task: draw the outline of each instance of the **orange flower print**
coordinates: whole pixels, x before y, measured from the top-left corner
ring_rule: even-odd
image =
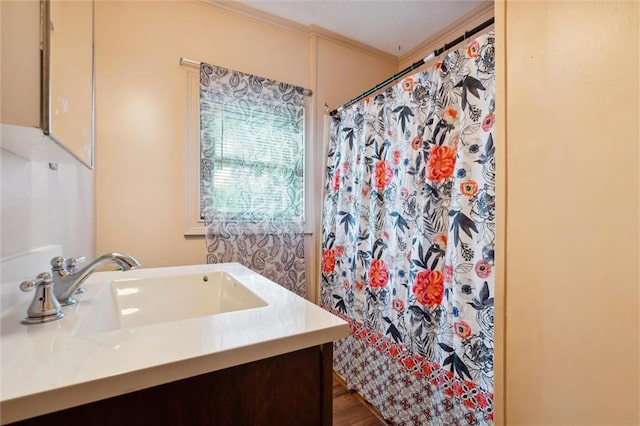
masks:
[[[365,283],[362,281],[356,281],[356,283],[355,285],[357,290],[360,291],[364,290],[365,286]]]
[[[478,57],[480,50],[480,45],[478,41],[474,39],[474,41],[470,43],[467,47],[466,52],[467,57],[471,58],[475,58]]]
[[[470,326],[465,322],[463,321],[459,321],[461,322],[455,322],[454,325],[454,330],[457,336],[463,339],[464,339],[468,338],[471,334],[472,331]]]
[[[451,107],[447,107],[446,109],[445,107],[444,113],[443,115],[445,120],[450,124],[452,124],[456,122],[458,118],[458,112],[455,108]]]
[[[346,290],[349,290],[350,286],[350,284],[348,280],[344,280],[343,284],[343,288]]]
[[[378,259],[374,259],[371,263],[369,270],[370,288],[376,289],[383,288],[388,283],[389,275],[387,267],[383,261]]]
[[[447,235],[444,233],[439,233],[434,236],[434,240],[437,245],[442,249],[446,248],[447,242]]]
[[[323,273],[328,274],[332,273],[335,267],[336,263],[335,254],[334,250],[330,249],[324,251],[323,256]]]
[[[392,302],[392,308],[396,311],[400,313],[402,313],[404,310],[404,302],[400,299],[393,299]]]
[[[486,278],[490,276],[491,272],[491,265],[487,262],[483,260],[479,260],[476,264],[474,269],[479,278]]]
[[[401,83],[402,89],[406,92],[410,92],[413,88],[414,84],[414,80],[412,77],[408,77],[404,79],[403,79]]]
[[[340,187],[340,170],[338,167],[335,171],[334,175],[333,184],[333,190],[334,192],[338,192]]]
[[[455,164],[455,153],[451,147],[434,145],[429,152],[429,157],[427,166],[429,179],[435,182],[439,182],[452,176]]]
[[[413,138],[411,142],[411,146],[414,150],[418,150],[422,148],[423,144],[423,138],[419,136],[417,136]]]
[[[391,181],[392,180],[393,172],[391,168],[386,161],[378,161],[375,166],[375,185],[378,190],[384,190]]]
[[[468,180],[466,181],[461,183],[460,185],[460,189],[462,194],[468,196],[473,196],[477,193],[478,189],[478,184],[473,180]]]
[[[443,279],[443,274],[439,271],[426,270],[417,274],[413,288],[413,292],[416,296],[418,303],[426,306],[433,307],[438,305],[442,302],[444,290]]]
[[[365,197],[369,194],[370,190],[370,188],[368,187],[363,187],[362,192],[363,197]]]
[[[489,114],[483,119],[482,126],[483,131],[488,132],[493,126],[495,121],[495,117],[494,114]]]
[[[341,257],[344,253],[344,247],[342,246],[337,246],[335,249],[335,255],[339,257]]]

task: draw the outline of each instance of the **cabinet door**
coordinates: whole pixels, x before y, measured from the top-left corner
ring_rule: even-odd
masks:
[[[127,425],[187,425],[210,426],[266,425],[326,426],[332,424],[332,342],[285,354],[121,395],[15,423],[21,426],[91,425],[96,426]]]
[[[0,53],[2,58],[0,77],[1,95],[0,123],[29,127],[40,127],[40,4],[36,1],[0,1]]]

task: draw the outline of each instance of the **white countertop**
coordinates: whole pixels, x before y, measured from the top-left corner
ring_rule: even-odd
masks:
[[[238,264],[226,264],[144,269],[121,272],[101,272],[93,274],[86,283],[87,292],[77,297],[79,304],[62,308],[66,318],[53,322],[27,326],[20,323],[34,294],[18,291],[18,283],[3,284],[1,329],[2,377],[0,384],[0,420],[4,424],[165,383],[258,360],[344,338],[349,330],[345,321]],[[225,270],[268,304],[264,307],[117,330],[85,334],[78,332],[84,318],[92,313],[94,299],[114,279],[211,272]]]

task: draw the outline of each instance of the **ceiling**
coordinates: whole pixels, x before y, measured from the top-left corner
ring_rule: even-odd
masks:
[[[484,0],[343,0],[292,0],[284,1],[262,0],[236,0],[246,5],[305,25],[313,24],[365,44],[372,46],[396,56],[401,56],[431,36],[482,4]]]

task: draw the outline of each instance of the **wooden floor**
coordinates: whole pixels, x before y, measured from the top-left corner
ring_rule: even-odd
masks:
[[[386,424],[372,412],[372,408],[368,408],[366,403],[355,393],[348,391],[341,379],[334,375],[333,384],[333,426],[346,426],[350,425],[365,426],[377,426]]]

